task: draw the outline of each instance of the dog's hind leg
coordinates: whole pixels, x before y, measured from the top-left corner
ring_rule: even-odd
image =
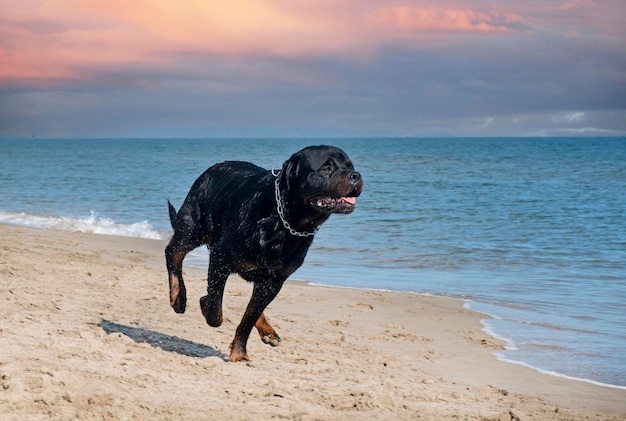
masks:
[[[272,346],[277,346],[280,344],[281,340],[277,333],[269,323],[265,316],[263,312],[255,324],[263,342]]]

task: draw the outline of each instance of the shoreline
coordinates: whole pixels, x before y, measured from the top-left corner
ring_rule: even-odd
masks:
[[[4,281],[0,287],[4,305],[0,312],[0,341],[4,353],[0,358],[0,412],[15,420],[35,416],[39,419],[149,417],[157,419],[207,418],[208,414],[225,420],[282,417],[294,419],[383,419],[388,417],[438,419],[459,416],[468,419],[505,419],[534,417],[544,419],[623,419],[626,415],[626,393],[623,389],[545,373],[521,364],[498,359],[494,353],[505,342],[488,334],[480,322],[486,315],[464,308],[463,299],[423,294],[316,285],[300,280],[289,280],[266,312],[284,341],[278,348],[267,347],[252,333],[249,344],[251,363],[226,363],[223,359],[249,296],[250,285],[235,276],[228,281],[224,298],[224,325],[216,330],[206,325],[197,307],[197,299],[204,294],[206,270],[185,266],[190,309],[181,316],[169,309],[163,254],[165,241],[33,228],[0,224],[0,272]]]
[[[503,349],[506,349],[507,345],[511,343],[509,339],[493,332],[482,321],[492,319],[496,317],[491,314],[470,308],[467,304],[472,304],[472,300],[452,295],[441,295],[408,291],[397,291],[389,289],[381,289],[356,287],[315,283],[300,279],[289,279],[288,282],[302,283],[308,286],[315,287],[345,289],[353,289],[359,291],[370,291],[388,293],[409,294],[413,294],[424,297],[435,297],[456,300],[463,303],[463,307],[473,313],[484,316],[480,318],[481,330],[496,341],[503,343]],[[626,386],[616,385],[597,381],[589,379],[570,376],[556,372],[539,368],[524,362],[501,357],[495,354],[498,351],[494,351],[493,356],[499,361],[511,364],[519,365],[537,372],[537,373],[567,380],[580,382],[602,387],[626,391]]]
[[[626,385],[615,374],[609,379],[596,376],[597,372],[591,367],[587,368],[587,372],[579,376],[573,374],[578,363],[575,357],[571,358],[574,352],[586,352],[585,347],[569,350],[563,347],[561,352],[569,352],[563,361],[555,361],[547,367],[541,365],[542,351],[533,355],[526,354],[522,359],[517,358],[519,350],[515,342],[524,344],[525,337],[515,337],[515,330],[501,331],[494,331],[489,325],[507,317],[497,311],[481,309],[485,304],[490,306],[490,300],[472,300],[466,293],[455,290],[455,284],[467,276],[471,277],[482,276],[483,272],[470,271],[461,275],[450,285],[444,286],[437,292],[430,293],[435,296],[448,297],[467,301],[469,309],[488,316],[483,324],[486,332],[490,335],[513,345],[514,351],[507,350],[496,356],[503,361],[523,365],[542,373],[608,387],[626,389]],[[88,218],[78,218],[39,216],[26,213],[0,213],[0,224],[63,231],[77,231],[105,235],[152,239],[163,242],[172,232],[154,229],[147,221],[137,222],[130,224],[119,224],[109,219],[99,217],[93,210]],[[359,266],[344,271],[330,262],[333,269],[329,270],[329,262],[321,263],[317,260],[316,250],[311,251],[304,266],[295,274],[302,277],[303,281],[313,286],[323,286],[334,287],[343,285],[347,287],[365,290],[429,293],[420,291],[413,291],[407,282],[406,273],[388,272],[382,273],[372,272]],[[205,248],[189,254],[186,259],[186,266],[194,266],[206,270],[208,255]],[[380,288],[372,287],[371,279],[384,280],[391,277],[394,283],[401,288]],[[419,276],[429,278],[430,282],[439,283],[442,273],[436,270],[421,272]],[[542,332],[543,336],[539,338],[538,343],[548,343],[552,339],[549,332]],[[359,279],[362,286],[354,285],[352,279]],[[343,267],[348,268],[351,264],[345,261]],[[323,281],[334,278],[337,283]],[[443,283],[447,280],[448,275],[443,275]],[[588,332],[596,332],[591,325]],[[593,342],[588,342],[588,346],[593,347]],[[525,320],[517,319],[513,314],[513,320]],[[515,300],[508,302],[515,305]],[[614,367],[621,367],[618,362]],[[506,306],[498,310],[506,310]],[[411,280],[416,275],[412,273]],[[361,282],[363,278],[369,281]]]

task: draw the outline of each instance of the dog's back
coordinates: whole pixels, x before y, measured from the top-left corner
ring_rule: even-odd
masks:
[[[178,212],[169,204],[170,220],[175,231],[184,230],[189,232],[193,238],[202,237],[208,245],[220,240],[223,232],[240,232],[241,230],[232,231],[230,228],[250,220],[243,217],[242,213],[263,212],[257,208],[264,206],[269,213],[273,205],[272,198],[272,186],[269,171],[248,162],[228,161],[210,167],[195,180],[184,202]],[[266,200],[258,201],[259,196],[267,196]]]

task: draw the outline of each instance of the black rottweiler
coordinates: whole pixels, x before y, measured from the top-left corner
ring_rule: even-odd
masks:
[[[215,327],[222,325],[222,301],[225,284],[230,273],[237,273],[246,280],[254,283],[253,293],[230,347],[229,361],[247,361],[246,344],[252,329],[255,325],[264,342],[273,346],[280,344],[280,338],[267,321],[263,313],[268,304],[276,297],[286,279],[302,264],[318,228],[333,213],[351,213],[363,188],[363,180],[346,154],[340,149],[330,146],[312,146],[297,152],[284,163],[280,171],[269,171],[247,162],[226,162],[210,167],[195,181],[179,211],[168,202],[170,218],[174,233],[165,250],[166,263],[169,277],[170,303],[176,313],[184,313],[186,306],[186,292],[182,274],[182,263],[187,253],[200,245],[207,244],[210,251],[207,295],[200,299],[201,310],[208,324]]]

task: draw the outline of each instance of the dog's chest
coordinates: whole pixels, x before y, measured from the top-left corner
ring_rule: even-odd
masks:
[[[251,281],[255,281],[261,278],[285,279],[298,269],[302,264],[311,243],[311,239],[292,238],[286,231],[263,232],[247,244],[245,255],[235,256],[233,260],[236,272],[245,279]]]

